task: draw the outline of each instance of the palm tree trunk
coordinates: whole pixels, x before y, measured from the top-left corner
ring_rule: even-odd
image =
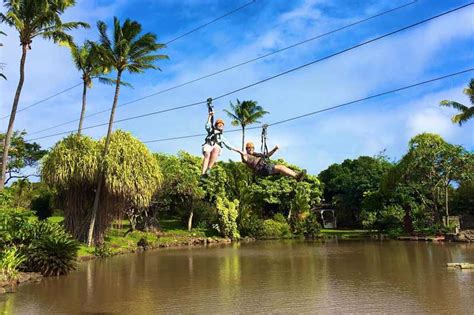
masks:
[[[88,237],[88,246],[91,246],[92,244],[95,223],[97,215],[99,200],[104,179],[103,168],[102,170],[104,160],[108,151],[114,118],[116,108],[118,100],[119,93],[120,87],[121,71],[118,71],[117,76],[116,88],[112,107],[109,122],[108,130],[105,143],[104,150],[102,156],[102,163],[100,163],[98,173],[98,183],[92,211],[91,221],[90,223]]]
[[[84,79],[83,86],[82,103],[82,107],[80,117],[78,131],[78,135],[80,135],[82,130],[83,122],[85,114],[86,106],[86,102],[87,84],[85,80]]]
[[[242,126],[242,151],[244,151],[245,141],[245,126]]]
[[[445,226],[448,227],[449,223],[449,188],[448,190],[449,184],[446,184],[445,189]]]
[[[28,47],[26,44],[22,44],[22,55],[20,63],[20,76],[19,81],[14,99],[11,113],[8,127],[6,136],[4,142],[3,154],[2,159],[2,166],[0,184],[0,191],[4,188],[6,173],[7,166],[8,162],[8,155],[12,137],[15,118],[20,97],[20,96],[24,81],[24,69],[27,53]]]

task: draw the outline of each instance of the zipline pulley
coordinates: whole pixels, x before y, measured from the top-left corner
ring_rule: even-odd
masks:
[[[208,112],[210,113],[213,112],[214,108],[213,104],[212,103],[213,99],[212,98],[208,98],[207,101]],[[212,116],[211,119],[211,125],[214,126],[214,116]]]
[[[266,157],[268,156],[268,149],[266,141],[267,139],[267,132],[268,124],[264,124],[263,126],[262,124],[261,142],[261,150],[262,154]]]

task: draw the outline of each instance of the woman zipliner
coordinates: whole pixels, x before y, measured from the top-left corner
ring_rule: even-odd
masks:
[[[274,164],[268,161],[267,158],[274,154],[280,147],[276,146],[267,154],[257,153],[254,150],[254,145],[251,141],[246,144],[246,153],[234,148],[234,151],[240,153],[243,163],[253,170],[257,175],[262,176],[268,176],[278,174],[294,178],[299,181],[303,179],[306,173],[306,170],[303,170],[299,173],[297,173],[285,166],[280,164]]]
[[[220,155],[221,149],[223,145],[230,150],[236,150],[232,146],[223,135],[224,123],[222,119],[218,119],[213,126],[212,123],[212,118],[214,113],[210,110],[207,122],[205,128],[208,134],[202,147],[203,156],[204,156],[202,164],[202,172],[201,177],[203,178],[209,175],[211,169],[217,160],[218,156]]]

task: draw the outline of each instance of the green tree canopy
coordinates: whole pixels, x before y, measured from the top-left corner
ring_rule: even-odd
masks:
[[[101,241],[105,230],[114,218],[122,217],[127,209],[148,207],[153,197],[162,184],[163,179],[160,167],[157,161],[145,145],[129,133],[118,130],[112,134],[110,145],[110,151],[103,163],[104,180],[103,185],[103,194],[96,224],[96,241]],[[100,155],[103,149],[105,140],[95,141],[88,137],[76,135],[72,135],[57,143],[43,161],[42,178],[45,182],[56,189],[59,194],[59,199],[63,201],[64,205],[66,227],[76,238],[82,241],[86,240],[92,205],[94,198],[94,189],[97,184],[97,175],[101,159]]]
[[[340,164],[333,164],[319,174],[319,178],[324,186],[324,199],[328,202],[335,204],[338,211],[338,222],[350,226],[357,226],[361,224],[360,217],[361,206],[364,194],[378,190],[381,180],[391,167],[391,164],[385,159],[381,157],[376,158],[366,156],[362,156],[354,160],[347,159]]]

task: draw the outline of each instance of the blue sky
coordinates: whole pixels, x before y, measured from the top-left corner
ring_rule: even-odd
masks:
[[[216,101],[217,116],[227,119],[221,109],[228,108],[230,101],[253,99],[271,113],[261,121],[273,122],[461,70],[474,67],[474,5],[417,27]],[[373,156],[384,150],[394,160],[405,154],[409,139],[420,132],[435,132],[449,141],[474,151],[474,121],[461,126],[451,124],[450,117],[455,111],[437,106],[440,100],[449,99],[469,103],[462,90],[473,76],[472,72],[431,84],[269,128],[269,145],[279,144],[282,148],[275,156],[306,168],[312,173],[318,173],[331,164],[362,155]],[[257,0],[254,4],[205,28],[172,43],[160,53],[168,54],[171,59],[157,63],[163,71],[149,71],[141,75],[125,75],[125,80],[133,84],[134,88],[123,88],[119,100],[120,104],[272,51],[411,1],[300,0],[294,1],[272,0]],[[469,2],[465,1],[418,0],[415,4],[357,26],[196,83],[118,109],[116,119],[203,100],[238,88],[456,7]],[[65,14],[64,20],[81,20],[91,24],[92,29],[73,32],[77,42],[87,39],[97,40],[96,21],[103,20],[110,26],[114,16],[138,20],[143,26],[143,30],[157,33],[160,42],[165,42],[201,24],[244,4],[250,0],[80,1]],[[20,108],[80,82],[80,76],[73,66],[67,49],[36,38],[27,57],[26,78],[20,103]],[[115,128],[127,129],[143,141],[199,133],[203,132],[207,113],[204,105],[116,124]],[[16,128],[32,132],[79,117],[82,89],[79,87],[17,115]],[[4,71],[9,80],[0,82],[0,112],[2,116],[9,113],[17,83],[20,52],[17,34],[3,26],[8,36],[0,38],[5,45],[0,50],[1,62],[8,64]],[[111,108],[114,88],[96,83],[88,92],[88,113]],[[200,155],[201,138],[151,143],[149,148],[155,152],[175,153],[182,149]],[[108,113],[86,119],[85,126],[108,121]],[[88,129],[85,133],[96,138],[106,135],[106,127]],[[74,123],[35,136],[76,129]],[[60,137],[38,140],[45,148],[53,145]],[[227,136],[236,146],[240,146],[240,133],[232,133]],[[248,139],[258,143],[260,136],[258,130],[248,132]],[[224,151],[221,159],[239,159],[234,153]],[[1,128],[5,131],[7,120],[1,120]]]

